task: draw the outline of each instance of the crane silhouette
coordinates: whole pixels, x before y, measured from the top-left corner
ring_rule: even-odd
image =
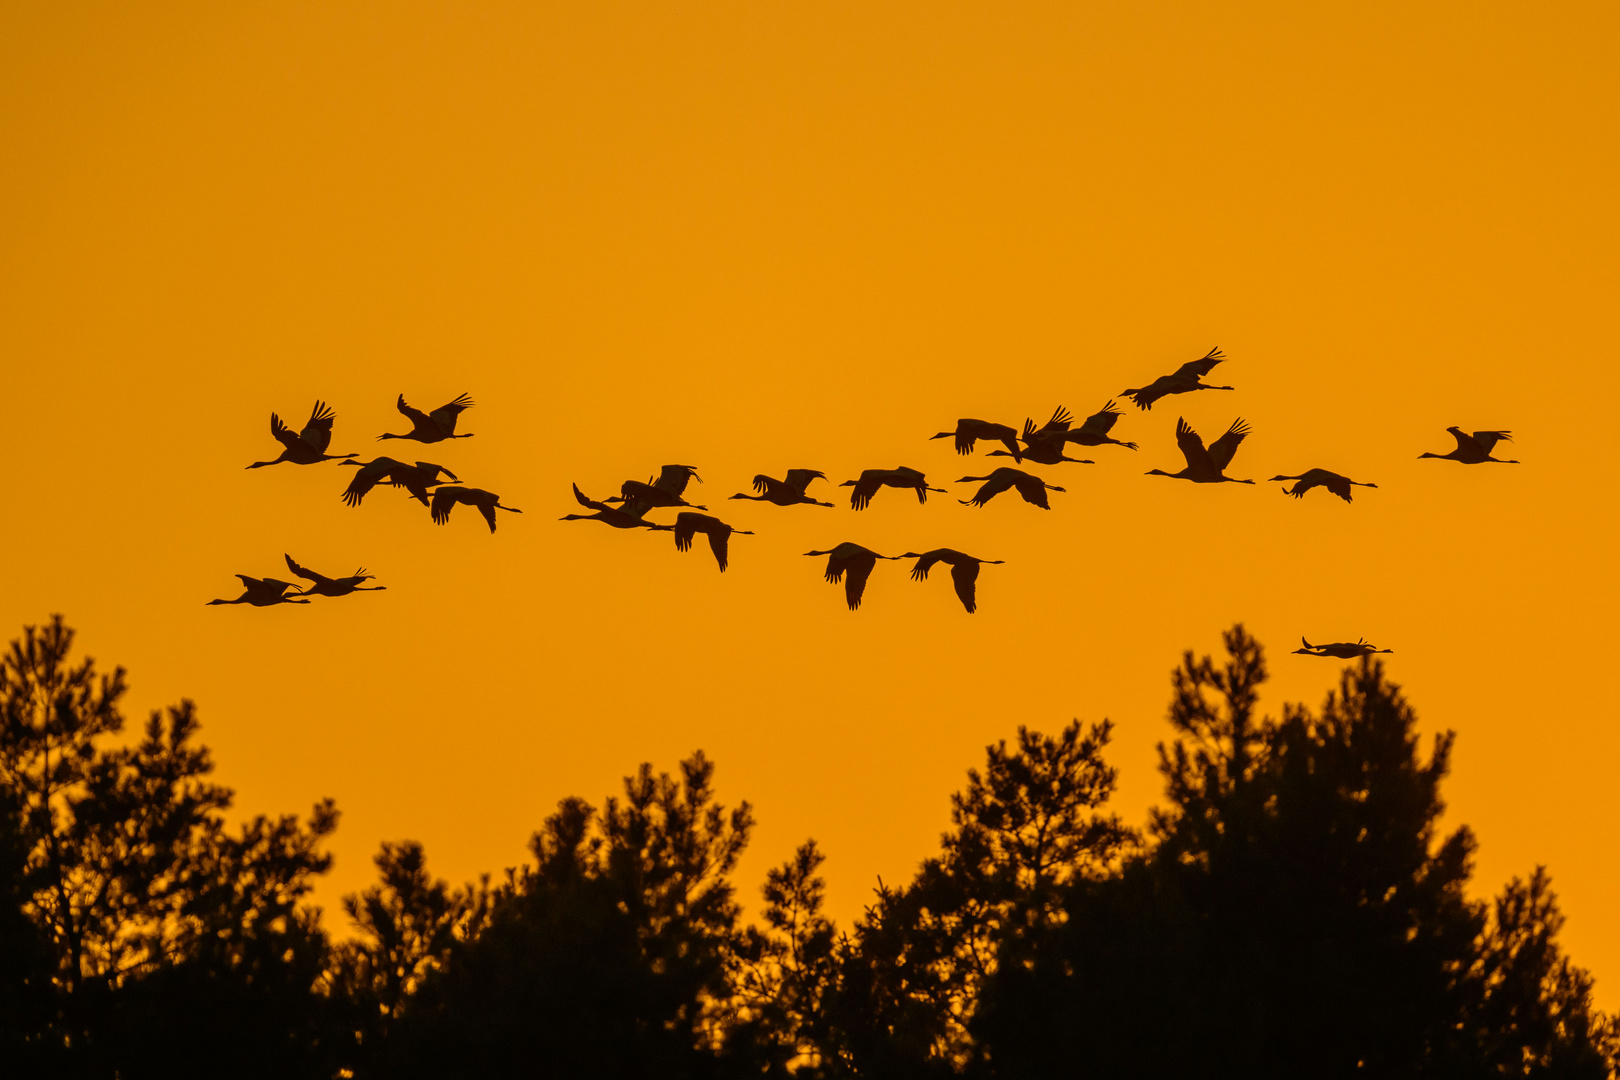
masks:
[[[959,500],[963,505],[982,506],[997,495],[1010,489],[1016,489],[1025,501],[1044,509],[1050,509],[1046,490],[1066,491],[1065,489],[1045,482],[1040,478],[1024,471],[1008,467],[999,467],[987,476],[979,477],[968,476],[960,479],[958,483],[985,481],[971,500]]]
[[[1293,650],[1293,653],[1342,659],[1352,659],[1376,653],[1393,653],[1392,649],[1378,649],[1361,639],[1356,643],[1338,642],[1312,646],[1302,635],[1304,648]]]
[[[312,596],[341,597],[356,591],[384,591],[385,586],[365,587],[361,584],[364,580],[375,579],[374,575],[368,575],[363,567],[358,569],[354,575],[336,579],[325,576],[301,566],[290,555],[284,553],[284,557],[289,568],[294,575],[312,581],[312,585],[304,589],[299,595]]]
[[[1148,471],[1145,475],[1157,475],[1190,480],[1197,483],[1211,483],[1230,482],[1253,484],[1254,480],[1237,480],[1224,475],[1224,469],[1229,465],[1238,446],[1251,430],[1241,418],[1236,419],[1229,430],[1206,449],[1200,437],[1186,422],[1184,418],[1178,418],[1177,440],[1188,466],[1176,473],[1167,473],[1157,469]]]
[[[1046,424],[1037,430],[1032,419],[1026,418],[1021,439],[1027,444],[1021,455],[1008,453],[1004,451],[992,451],[985,456],[1014,456],[1017,461],[1026,458],[1037,463],[1052,465],[1067,462],[1093,464],[1091,460],[1070,458],[1064,454],[1067,443],[1072,416],[1061,405]]]
[[[207,602],[204,606],[238,604],[245,603],[261,607],[284,603],[309,604],[308,599],[295,599],[300,593],[285,596],[286,590],[296,588],[295,584],[275,579],[259,579],[245,575],[237,574],[245,589],[242,595],[234,599],[215,599]]]
[[[408,405],[401,393],[395,407],[413,423],[413,430],[405,434],[384,433],[377,439],[409,439],[425,443],[436,443],[446,439],[472,437],[471,433],[455,434],[456,423],[460,413],[474,406],[474,402],[465,393],[427,414]]]
[[[1137,443],[1117,440],[1108,434],[1122,414],[1115,406],[1115,401],[1109,400],[1102,409],[1088,417],[1078,430],[1072,430],[1063,435],[1066,441],[1084,446],[1097,446],[1107,444],[1117,445],[1133,450],[1139,449]]]
[[[734,534],[753,535],[752,531],[735,529],[731,526],[710,515],[684,511],[677,514],[674,526],[651,526],[656,529],[673,530],[675,543],[678,550],[684,552],[691,549],[695,535],[700,532],[706,535],[721,572],[727,570],[729,538]]]
[[[624,507],[615,506],[601,501],[592,500],[581,492],[576,483],[573,487],[574,496],[581,505],[596,512],[589,514],[568,514],[559,519],[564,521],[577,520],[595,520],[619,529],[642,528],[669,530],[673,526],[663,526],[643,520],[648,507],[638,504],[628,504]]]
[[[1297,476],[1275,476],[1268,482],[1283,481],[1297,481],[1293,488],[1283,488],[1283,494],[1303,499],[1304,494],[1313,488],[1322,487],[1349,503],[1352,499],[1351,486],[1377,487],[1376,483],[1367,483],[1357,482],[1339,474],[1321,468],[1313,468]]]
[[[984,560],[947,548],[940,548],[923,553],[907,552],[898,558],[914,558],[918,560],[911,572],[912,579],[919,581],[926,580],[930,569],[937,563],[942,561],[950,564],[955,592],[969,614],[976,612],[976,581],[982,564],[1001,565],[1003,560]]]
[[[1226,360],[1218,347],[1212,349],[1201,359],[1185,363],[1171,374],[1159,377],[1145,387],[1125,390],[1120,394],[1130,398],[1143,410],[1149,410],[1155,402],[1164,396],[1201,390],[1234,390],[1232,386],[1213,386],[1200,381],[1218,364]]]
[[[621,486],[621,494],[601,500],[607,503],[624,503],[629,510],[639,505],[643,514],[649,509],[660,507],[690,507],[705,511],[707,507],[689,503],[683,497],[683,493],[690,479],[701,481],[693,467],[682,465],[664,465],[659,476],[644,483],[637,481],[626,481]]]
[[[957,427],[952,431],[940,432],[929,439],[954,438],[956,452],[963,455],[971,454],[977,441],[983,439],[1001,442],[1018,462],[1023,457],[1018,446],[1018,430],[1008,426],[971,418],[958,419]]]
[[[927,486],[924,473],[901,466],[892,470],[872,469],[864,470],[858,479],[844,482],[838,486],[850,486],[854,488],[851,497],[851,505],[854,510],[862,510],[868,506],[876,492],[883,486],[914,489],[920,503],[925,503],[927,492],[945,493],[944,489],[938,489]]]
[[[285,462],[300,464],[313,464],[328,460],[343,460],[358,456],[353,454],[331,455],[325,453],[330,444],[335,416],[326,404],[317,399],[310,417],[301,432],[295,433],[281,421],[277,414],[272,413],[270,427],[273,437],[283,445],[283,451],[275,460],[255,462],[244,468],[252,469]]]
[[[752,478],[754,490],[762,494],[752,495],[745,493],[734,494],[728,498],[770,502],[779,506],[806,504],[833,508],[833,503],[819,501],[808,496],[805,492],[809,483],[816,479],[826,479],[825,474],[819,471],[806,469],[793,469],[788,471],[784,480],[777,480],[761,473]]]
[[[1497,459],[1491,456],[1491,452],[1499,441],[1512,441],[1510,432],[1504,430],[1476,431],[1471,434],[1465,432],[1456,426],[1446,428],[1455,438],[1457,445],[1452,452],[1445,454],[1426,452],[1419,455],[1419,459],[1430,458],[1453,460],[1466,464],[1489,463],[1521,463],[1511,459]]]
[[[865,587],[877,560],[901,558],[880,555],[862,546],[849,542],[844,542],[829,550],[805,552],[806,556],[829,556],[824,578],[831,584],[844,580],[847,604],[852,612],[860,607]]]
[[[498,495],[482,489],[454,486],[439,486],[433,494],[430,510],[433,523],[442,525],[448,522],[453,506],[459,503],[474,506],[479,510],[487,523],[491,534],[496,531],[496,509],[519,513],[523,511],[500,504]]]
[[[383,455],[368,462],[351,460],[341,463],[359,468],[341,497],[346,505],[359,506],[365,495],[378,484],[386,482],[396,487],[403,487],[425,506],[429,505],[427,489],[443,483],[438,477],[441,472],[452,481],[459,482],[459,478],[444,466],[420,461],[410,464]]]

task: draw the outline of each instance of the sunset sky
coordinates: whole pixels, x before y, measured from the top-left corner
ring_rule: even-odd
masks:
[[[599,801],[644,759],[665,770],[699,747],[716,760],[722,799],[752,801],[760,823],[736,882],[752,908],[765,872],[812,835],[826,850],[831,913],[847,925],[878,881],[906,881],[948,825],[949,797],[995,739],[1111,717],[1120,812],[1139,825],[1158,798],[1170,669],[1242,620],[1270,650],[1268,710],[1320,701],[1343,665],[1288,653],[1300,639],[1375,641],[1429,733],[1458,732],[1447,820],[1478,832],[1477,896],[1545,863],[1568,916],[1564,946],[1596,976],[1599,1005],[1620,1007],[1620,897],[1614,444],[1620,11],[1614,4],[1396,3],[316,3],[0,3],[0,449],[9,468],[0,641],[61,611],[90,655],[131,670],[130,718],[190,696],[239,814],[300,812],[329,794],[344,814],[320,901],[340,933],[339,897],[370,883],[380,840],[423,840],[432,871],[457,882],[522,861],[527,838],[564,795]],[[967,416],[1015,424],[1067,405],[1079,418],[1214,346],[1230,357],[1210,379],[1238,387],[1130,407],[1092,464],[1030,468],[1063,487],[1047,513],[1005,495],[979,510],[956,504],[998,460],[927,439]],[[469,507],[438,528],[405,494],[381,488],[352,510],[338,498],[352,471],[332,464],[243,469],[276,454],[270,412],[300,427],[317,397],[337,412],[333,451],[437,461],[516,508],[493,537]],[[679,555],[669,536],[572,521],[571,482],[598,498],[677,461],[699,469],[688,496],[742,529],[723,575],[705,549]],[[975,616],[956,603],[945,568],[917,585],[901,563],[881,563],[856,614],[806,553],[847,539],[888,554],[947,545],[987,559]],[[364,564],[388,591],[274,608],[204,606],[240,593],[233,573],[288,578],[282,553],[333,576]],[[1201,486],[1142,474],[1179,469],[1178,415],[1212,440],[1240,415],[1254,427],[1228,473],[1262,483]],[[430,447],[374,440],[407,429],[395,396],[427,410],[468,391],[467,438]],[[824,470],[810,492],[838,509],[727,502],[755,473]],[[953,496],[884,491],[858,514],[837,482],[903,463]],[[1316,465],[1379,484],[1348,505],[1321,490],[1295,502],[1265,479]],[[1500,467],[1416,459],[1453,448],[1446,427],[1512,430]]]

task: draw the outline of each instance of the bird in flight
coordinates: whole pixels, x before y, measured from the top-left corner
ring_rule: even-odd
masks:
[[[1117,445],[1133,450],[1139,449],[1135,442],[1126,442],[1113,438],[1108,434],[1122,414],[1115,406],[1115,401],[1109,400],[1103,408],[1086,419],[1079,429],[1067,432],[1064,436],[1066,441],[1084,446],[1095,446],[1107,444]]]
[[[982,507],[995,496],[1010,489],[1016,489],[1026,502],[1044,509],[1050,509],[1046,492],[1052,490],[1063,492],[1064,488],[1048,484],[1038,477],[1018,469],[1003,467],[994,470],[989,476],[975,477],[969,476],[961,478],[958,483],[985,481],[971,500],[959,500],[962,504]]]
[[[348,506],[359,506],[365,495],[378,484],[386,482],[396,487],[405,487],[410,494],[425,506],[429,505],[427,488],[443,483],[438,479],[440,472],[454,482],[460,479],[443,466],[428,462],[405,463],[383,455],[368,462],[353,460],[342,462],[359,468],[341,497]]]
[[[829,556],[824,578],[831,584],[844,580],[847,603],[850,611],[857,610],[860,606],[867,581],[878,559],[897,559],[901,557],[882,556],[862,546],[847,541],[830,550],[805,552],[806,556]]]
[[[1421,453],[1418,458],[1434,458],[1452,460],[1467,464],[1487,463],[1520,463],[1511,459],[1497,459],[1491,456],[1492,449],[1501,441],[1512,441],[1510,432],[1504,430],[1476,431],[1471,434],[1464,432],[1459,427],[1453,426],[1446,429],[1456,439],[1457,447],[1449,454]]]
[[[374,575],[367,574],[363,567],[357,570],[354,575],[336,579],[327,577],[302,566],[288,554],[283,554],[287,564],[294,575],[312,581],[312,585],[304,589],[299,595],[337,597],[347,595],[356,591],[384,591],[386,586],[366,587],[361,584],[364,580],[375,579]]]
[[[1157,469],[1148,471],[1145,475],[1157,475],[1186,479],[1199,483],[1235,482],[1253,484],[1254,480],[1237,480],[1224,475],[1224,470],[1229,464],[1239,445],[1251,430],[1240,417],[1235,421],[1226,433],[1206,449],[1200,437],[1182,418],[1178,418],[1177,440],[1187,463],[1187,467],[1177,473],[1167,473]]]
[[[809,483],[816,479],[826,479],[825,474],[819,471],[806,469],[792,469],[787,472],[784,480],[777,480],[761,473],[753,477],[753,487],[759,494],[738,493],[728,498],[770,502],[779,506],[806,504],[833,508],[833,503],[818,501],[805,494]]]
[[[1356,643],[1337,642],[1313,646],[1302,637],[1304,648],[1293,650],[1294,654],[1300,654],[1347,659],[1351,659],[1376,653],[1393,653],[1392,649],[1378,649],[1361,639]]]
[[[721,572],[725,571],[728,565],[728,545],[730,536],[734,534],[753,535],[752,531],[738,530],[714,517],[705,514],[683,511],[677,515],[674,526],[650,526],[657,529],[673,530],[675,543],[678,550],[684,552],[691,549],[695,535],[700,532],[706,535]]]
[[[1297,481],[1293,488],[1282,488],[1283,494],[1303,499],[1304,494],[1313,488],[1322,487],[1341,498],[1348,503],[1352,501],[1351,485],[1377,488],[1377,484],[1357,482],[1339,474],[1321,468],[1313,468],[1297,476],[1275,476],[1268,482],[1283,481]]]
[[[1159,377],[1145,387],[1125,390],[1120,394],[1130,398],[1143,410],[1149,410],[1156,401],[1167,395],[1203,390],[1233,390],[1232,386],[1213,386],[1200,381],[1217,365],[1225,360],[1219,348],[1212,348],[1203,358],[1183,364],[1172,374]]]
[[[460,413],[475,405],[466,393],[429,413],[425,413],[408,405],[401,393],[397,401],[396,409],[412,421],[413,430],[405,434],[384,433],[377,439],[410,439],[425,443],[436,443],[446,439],[472,437],[471,433],[455,434],[456,423]]]
[[[971,418],[960,419],[954,431],[940,432],[929,439],[954,438],[957,453],[965,455],[972,453],[977,441],[981,439],[999,441],[1006,447],[1009,454],[1021,463],[1022,455],[1018,446],[1018,430],[1008,426]]]
[[[583,506],[596,512],[589,514],[568,514],[559,519],[564,521],[577,520],[598,520],[615,528],[624,529],[642,527],[652,529],[670,530],[671,526],[660,526],[643,519],[648,507],[641,504],[629,503],[622,507],[591,499],[582,493],[576,483],[572,488],[576,500]]]
[[[446,523],[454,506],[459,503],[477,507],[487,523],[492,534],[496,531],[496,509],[519,513],[523,511],[500,504],[498,495],[482,489],[454,486],[440,486],[434,491],[430,511],[434,523],[442,525]]]
[[[621,494],[602,500],[607,503],[621,503],[634,512],[636,507],[640,507],[640,513],[659,507],[689,507],[704,511],[706,507],[690,503],[683,498],[683,493],[691,479],[701,480],[692,466],[678,465],[664,465],[659,476],[644,483],[637,481],[626,481],[621,486]]]
[[[1032,419],[1026,418],[1021,436],[1026,445],[1021,454],[1010,454],[1005,451],[992,451],[985,456],[1013,456],[1021,463],[1022,457],[1043,464],[1054,465],[1064,462],[1092,464],[1091,460],[1070,458],[1064,452],[1069,434],[1069,428],[1072,418],[1065,408],[1059,407],[1048,422],[1040,428],[1036,428]]]
[[[244,593],[236,599],[215,599],[207,602],[205,606],[247,603],[257,607],[270,606],[281,603],[307,604],[311,602],[306,599],[294,599],[302,593],[285,594],[287,590],[296,588],[295,584],[275,579],[259,579],[245,575],[237,574],[244,587]]]
[[[976,582],[981,565],[988,564],[1001,565],[1003,560],[984,560],[947,548],[941,548],[922,553],[908,552],[898,558],[914,558],[918,560],[911,572],[912,579],[919,581],[926,580],[930,569],[940,561],[949,563],[956,593],[968,613],[976,612]]]
[[[868,506],[876,492],[883,486],[915,489],[919,503],[925,503],[927,492],[945,493],[944,489],[937,489],[927,486],[924,473],[901,466],[892,470],[872,469],[864,470],[858,479],[844,482],[840,486],[850,486],[854,488],[851,497],[851,505],[854,510],[862,510]]]
[[[296,433],[282,422],[276,413],[271,416],[271,434],[284,446],[281,455],[273,460],[255,462],[245,467],[251,469],[286,462],[301,464],[312,464],[328,460],[342,460],[355,457],[355,454],[329,455],[325,453],[330,444],[335,416],[323,402],[317,401],[308,420],[301,432]]]

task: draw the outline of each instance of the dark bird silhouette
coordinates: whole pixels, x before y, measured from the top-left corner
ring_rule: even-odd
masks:
[[[500,504],[498,495],[482,489],[453,486],[440,486],[434,491],[430,509],[431,516],[434,522],[441,525],[446,523],[454,506],[459,503],[477,507],[489,526],[491,533],[496,531],[496,509],[519,513],[523,511]]]
[[[649,509],[660,507],[689,507],[705,511],[707,507],[689,503],[682,496],[691,478],[701,481],[692,466],[678,465],[664,465],[659,476],[644,483],[637,481],[626,481],[621,486],[621,494],[601,500],[607,503],[622,503],[633,512],[645,513]]]
[[[1202,359],[1185,363],[1172,374],[1159,377],[1145,387],[1121,391],[1122,396],[1130,397],[1142,410],[1150,410],[1154,402],[1167,395],[1202,390],[1233,390],[1232,386],[1212,386],[1201,381],[1214,367],[1225,359],[1218,348],[1213,348]]]
[[[396,409],[412,421],[413,431],[402,435],[387,433],[379,435],[377,439],[410,439],[425,443],[435,443],[446,439],[472,437],[471,433],[461,434],[454,433],[459,414],[475,405],[466,393],[429,413],[425,413],[408,405],[401,393],[397,401]]]
[[[425,506],[429,505],[428,488],[438,486],[444,482],[438,478],[441,473],[451,481],[459,483],[459,478],[446,467],[430,462],[417,461],[412,465],[397,464],[389,473],[388,482],[393,486],[406,488],[410,495],[418,500]]]
[[[1418,458],[1435,458],[1453,460],[1467,464],[1487,463],[1521,463],[1512,459],[1496,459],[1490,455],[1496,444],[1504,440],[1512,442],[1510,432],[1503,430],[1465,432],[1453,425],[1446,430],[1455,437],[1457,447],[1449,454],[1421,453]]]
[[[311,581],[312,585],[302,591],[299,595],[337,597],[347,595],[356,591],[384,591],[385,586],[365,587],[361,584],[364,580],[375,579],[374,575],[366,574],[364,567],[360,568],[351,576],[333,579],[303,567],[288,554],[284,554],[287,565],[295,575]]]
[[[1352,659],[1375,653],[1393,653],[1392,649],[1378,649],[1361,639],[1356,643],[1339,642],[1312,646],[1304,637],[1301,638],[1304,648],[1293,650],[1294,654],[1300,654],[1347,659]]]
[[[1115,401],[1109,400],[1102,409],[1088,417],[1078,430],[1071,430],[1064,435],[1066,441],[1084,446],[1095,446],[1107,444],[1117,445],[1134,450],[1139,449],[1136,443],[1123,441],[1113,438],[1108,434],[1122,414],[1115,406]]]
[[[857,610],[860,606],[867,581],[878,559],[897,559],[901,557],[882,556],[862,546],[847,541],[830,550],[806,552],[807,556],[830,556],[824,576],[829,583],[836,583],[844,579],[847,604],[851,611]]]
[[[920,503],[925,503],[927,492],[945,493],[944,489],[938,489],[927,486],[924,473],[901,466],[892,470],[872,469],[864,470],[858,479],[844,482],[840,486],[850,486],[854,488],[851,498],[851,507],[858,511],[867,507],[880,487],[889,486],[914,489]]]
[[[753,488],[762,494],[752,495],[740,492],[728,498],[761,501],[767,501],[779,506],[806,504],[833,508],[833,503],[818,501],[808,496],[805,491],[809,483],[816,479],[825,479],[825,474],[819,471],[804,469],[792,469],[787,472],[785,480],[780,481],[763,474],[756,475],[753,479]]]
[[[407,464],[383,455],[368,462],[348,460],[341,464],[354,466],[359,469],[343,493],[342,499],[345,504],[351,506],[359,506],[364,497],[368,493],[379,483],[389,481],[396,471],[410,468]]]
[[[618,529],[643,528],[668,530],[673,526],[661,526],[644,520],[643,516],[649,507],[633,504],[621,507],[590,499],[575,484],[572,489],[576,500],[583,506],[596,512],[589,514],[568,514],[559,519],[564,521],[577,520],[597,520]]]
[[[1021,439],[1027,444],[1021,456],[1037,463],[1055,465],[1064,462],[1092,464],[1091,460],[1070,458],[1064,454],[1072,417],[1061,405],[1046,424],[1037,430],[1031,418],[1026,418]],[[1005,451],[992,451],[985,456],[1013,456],[1021,462],[1019,455],[1009,454]]]
[[[728,541],[732,534],[754,535],[751,531],[739,530],[709,515],[683,511],[677,515],[674,526],[656,526],[662,529],[673,529],[675,543],[678,550],[684,552],[691,549],[695,535],[700,532],[707,535],[710,547],[717,561],[720,571],[724,572],[728,565]]]
[[[1177,440],[1187,462],[1187,467],[1176,473],[1167,473],[1157,469],[1148,471],[1145,475],[1157,475],[1186,479],[1199,483],[1235,482],[1253,484],[1254,480],[1238,480],[1224,476],[1224,469],[1229,465],[1238,446],[1251,430],[1241,418],[1236,419],[1229,430],[1206,449],[1200,437],[1182,418],[1178,418]]]
[[[1281,481],[1298,481],[1293,488],[1283,488],[1283,493],[1301,499],[1306,492],[1316,487],[1323,487],[1348,503],[1352,501],[1351,485],[1377,488],[1377,484],[1357,482],[1339,474],[1319,468],[1313,468],[1297,476],[1275,476],[1268,482]]]
[[[208,602],[204,606],[248,603],[254,606],[269,606],[281,603],[292,603],[307,604],[311,602],[306,599],[294,599],[301,593],[295,593],[290,596],[284,595],[287,590],[296,588],[295,584],[274,579],[258,579],[246,575],[236,574],[243,584],[245,591],[240,597],[231,600],[215,599]]]
[[[971,418],[960,419],[954,431],[940,432],[929,439],[954,438],[956,452],[964,455],[971,454],[977,441],[982,439],[1000,441],[1015,460],[1021,461],[1022,455],[1018,446],[1018,430],[1008,426]]]
[[[273,460],[256,462],[245,467],[251,469],[286,462],[301,464],[312,464],[328,460],[341,460],[355,457],[355,454],[329,455],[325,453],[330,444],[335,416],[323,402],[317,401],[307,422],[301,432],[295,433],[280,420],[278,414],[272,413],[270,426],[272,435],[285,447],[280,456]]]
[[[982,507],[995,496],[1014,487],[1025,501],[1044,509],[1050,509],[1046,490],[1066,491],[1060,487],[1048,484],[1038,477],[1018,469],[1007,467],[999,467],[986,477],[962,477],[957,483],[985,481],[971,500],[959,500],[962,504]]]
[[[947,548],[940,548],[924,553],[907,552],[899,558],[914,558],[918,560],[910,573],[913,580],[921,581],[926,580],[930,569],[942,560],[950,565],[955,591],[969,614],[976,612],[976,581],[982,564],[1001,565],[1003,560],[984,560]]]

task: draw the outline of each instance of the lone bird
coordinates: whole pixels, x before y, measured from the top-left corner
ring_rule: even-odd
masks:
[[[767,501],[779,506],[806,504],[833,508],[833,503],[815,500],[806,494],[807,485],[815,479],[826,479],[825,474],[819,471],[806,469],[792,469],[787,472],[784,480],[777,480],[761,473],[752,478],[754,490],[762,494],[752,495],[740,492],[728,498],[758,501]]]
[[[1203,358],[1185,363],[1172,374],[1159,377],[1145,387],[1121,391],[1122,396],[1130,397],[1142,410],[1149,410],[1156,401],[1167,395],[1203,390],[1234,390],[1232,386],[1213,386],[1200,381],[1217,365],[1226,360],[1218,347],[1210,350]]]
[[[295,433],[280,420],[278,414],[272,413],[270,427],[272,435],[285,447],[280,456],[273,460],[256,462],[245,467],[250,469],[286,462],[301,464],[312,464],[327,460],[341,460],[355,457],[355,454],[329,455],[325,453],[330,444],[335,416],[327,405],[318,400],[315,404],[310,417],[301,432]]]
[[[311,602],[306,599],[293,599],[301,593],[295,593],[290,596],[284,595],[287,590],[296,588],[295,584],[275,579],[258,579],[246,575],[236,574],[243,584],[245,591],[240,597],[231,600],[215,599],[208,602],[205,606],[247,603],[256,606],[270,606],[281,603],[307,604]]]
[[[1297,481],[1293,488],[1282,488],[1283,493],[1301,499],[1306,492],[1316,487],[1322,487],[1336,495],[1348,503],[1352,501],[1351,485],[1377,488],[1377,484],[1357,482],[1339,474],[1321,468],[1313,468],[1297,476],[1275,476],[1268,482],[1283,481]]]
[[[434,492],[430,510],[433,521],[441,525],[446,523],[454,506],[459,503],[477,507],[487,523],[492,534],[496,531],[496,509],[519,513],[523,511],[500,504],[498,495],[482,489],[454,486],[440,486]]]
[[[1235,482],[1253,484],[1253,480],[1239,480],[1225,476],[1223,471],[1230,463],[1237,448],[1251,430],[1241,418],[1236,419],[1227,432],[1206,449],[1200,437],[1182,418],[1178,418],[1177,440],[1188,466],[1177,473],[1167,473],[1157,469],[1148,471],[1145,475],[1157,475],[1186,479],[1199,483]]]
[[[1356,643],[1339,642],[1312,646],[1302,635],[1303,649],[1292,650],[1296,654],[1300,654],[1347,659],[1352,659],[1376,653],[1393,653],[1392,649],[1378,649],[1361,639]]]
[[[1449,454],[1421,453],[1418,458],[1435,458],[1453,460],[1467,464],[1487,463],[1521,463],[1516,460],[1497,459],[1489,455],[1499,441],[1512,441],[1510,432],[1505,430],[1477,431],[1470,434],[1453,425],[1446,430],[1455,437],[1457,447]]]
[[[901,557],[882,556],[862,546],[847,541],[830,550],[806,552],[806,556],[830,556],[824,576],[829,583],[836,583],[844,579],[847,604],[851,612],[859,608],[867,581],[878,559],[897,559]]]
[[[705,511],[706,507],[690,503],[683,498],[683,493],[691,479],[701,480],[693,467],[682,465],[664,465],[659,476],[644,483],[637,481],[626,481],[621,486],[621,495],[602,500],[608,503],[624,503],[627,509],[635,510],[639,506],[641,514],[655,507],[690,507]]]
[[[982,564],[1001,565],[1003,560],[984,560],[947,548],[940,548],[924,553],[907,552],[899,558],[914,558],[918,560],[911,572],[912,579],[919,581],[926,580],[930,569],[940,561],[949,563],[956,593],[968,613],[976,612],[976,581]]]
[[[944,489],[937,489],[927,486],[924,473],[901,465],[893,470],[872,469],[864,470],[858,479],[844,482],[840,486],[850,486],[854,488],[851,497],[851,507],[858,511],[867,507],[880,486],[915,489],[919,503],[925,503],[927,492],[945,493]]]
[[[695,535],[700,532],[706,534],[711,549],[717,561],[720,571],[724,572],[728,565],[728,541],[732,534],[754,535],[751,531],[737,529],[709,515],[684,511],[679,513],[673,526],[657,526],[663,529],[673,529],[675,543],[678,550],[684,552],[691,549]]]
[[[1095,446],[1107,444],[1117,445],[1133,450],[1139,449],[1136,443],[1123,441],[1113,438],[1108,434],[1122,414],[1115,406],[1115,401],[1109,400],[1102,409],[1088,417],[1078,430],[1069,431],[1064,437],[1069,442],[1084,446]]]
[[[471,433],[455,434],[456,423],[460,413],[474,406],[473,402],[466,393],[427,414],[408,405],[401,393],[398,398],[396,408],[412,422],[413,430],[405,435],[386,433],[378,436],[377,439],[410,439],[425,443],[435,443],[446,439],[472,437]]]
[[[374,575],[368,575],[363,567],[357,570],[354,575],[336,579],[330,578],[301,566],[288,554],[284,554],[287,565],[295,575],[313,582],[311,586],[303,590],[299,595],[337,597],[347,595],[356,591],[384,591],[386,586],[365,587],[361,584],[364,580],[375,579]]]
[[[1046,424],[1037,430],[1032,419],[1026,418],[1021,436],[1026,445],[1021,455],[1009,454],[1005,451],[993,451],[985,456],[1013,456],[1021,462],[1022,457],[1041,464],[1055,465],[1064,462],[1094,464],[1089,459],[1075,459],[1065,455],[1064,450],[1067,444],[1071,415],[1061,405]]]
[[[1044,509],[1050,509],[1046,490],[1066,491],[1064,488],[1048,484],[1038,477],[1018,469],[1003,467],[996,469],[986,477],[962,477],[957,483],[985,481],[971,500],[959,500],[962,504],[981,507],[998,494],[1015,488],[1025,501]]]
[[[574,484],[573,491],[575,498],[583,506],[596,512],[591,514],[568,514],[559,519],[564,521],[577,520],[597,520],[618,529],[643,528],[668,530],[673,526],[662,526],[643,520],[647,507],[626,506],[621,507],[590,499]]]
[[[977,441],[981,439],[999,441],[1006,447],[1009,454],[1021,462],[1022,456],[1018,446],[1018,431],[1009,426],[971,418],[960,418],[954,431],[940,432],[929,439],[954,438],[956,452],[963,455],[971,454]]]

